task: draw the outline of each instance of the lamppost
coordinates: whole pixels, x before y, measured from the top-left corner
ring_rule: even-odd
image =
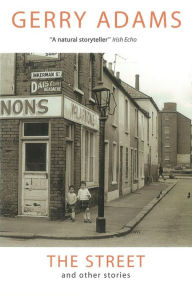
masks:
[[[95,98],[97,107],[100,112],[100,119],[99,117],[100,123],[100,151],[99,172],[99,187],[98,208],[98,215],[96,219],[96,232],[100,233],[104,233],[106,230],[106,220],[104,216],[104,205],[105,183],[105,124],[108,117],[108,115],[113,115],[115,111],[116,105],[115,99],[113,93],[111,93],[110,89],[102,85],[101,86],[97,86],[93,88],[93,92],[95,93]],[[111,112],[111,103],[113,99],[113,112]]]

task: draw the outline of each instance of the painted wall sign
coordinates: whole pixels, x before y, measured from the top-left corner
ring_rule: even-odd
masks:
[[[61,85],[61,81],[48,80],[44,81],[40,81],[36,80],[38,81],[32,81],[31,84],[31,93],[34,94],[43,94],[51,92],[52,93],[61,93],[62,89]]]
[[[44,96],[40,97],[34,96],[30,96],[28,97],[3,97],[5,98],[0,97],[0,119],[22,118],[55,117],[61,117],[62,115],[62,96]]]
[[[62,71],[45,71],[43,72],[32,72],[31,75],[31,79],[53,79],[62,78]]]
[[[49,60],[55,60],[59,59],[59,53],[26,53],[25,56],[26,57],[26,61],[34,61]]]
[[[99,115],[95,112],[80,104],[72,100],[65,96],[64,99],[64,117],[69,120],[73,121],[90,128],[97,130],[99,130]]]

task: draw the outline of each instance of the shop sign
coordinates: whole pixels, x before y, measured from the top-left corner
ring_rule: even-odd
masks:
[[[42,72],[32,72],[31,75],[31,79],[53,79],[62,78],[62,71],[44,71]]]
[[[69,99],[68,97],[64,96],[64,117],[69,120],[80,124],[90,128],[92,129],[99,130],[99,115],[95,112],[84,106],[78,103],[73,100]]]
[[[6,97],[4,98],[0,97],[0,119],[23,118],[30,118],[53,117],[61,117],[62,115],[62,96],[30,96],[28,97]]]
[[[40,81],[36,80],[38,81],[32,81],[31,84],[31,94],[38,94],[55,93],[60,93],[62,92],[61,81],[52,80]]]
[[[34,61],[49,60],[55,60],[59,59],[59,53],[26,53],[25,55],[26,61]]]

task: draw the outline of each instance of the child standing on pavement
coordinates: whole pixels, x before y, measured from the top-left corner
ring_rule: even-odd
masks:
[[[74,223],[75,220],[75,205],[77,201],[77,197],[75,193],[75,190],[73,185],[72,184],[69,188],[69,191],[67,195],[67,203],[70,209],[71,213],[71,218]]]
[[[80,189],[79,189],[77,198],[80,200],[81,204],[81,208],[85,210],[84,213],[84,222],[87,223],[91,223],[90,208],[89,210],[90,203],[89,205],[90,201],[91,195],[87,187],[86,188],[86,183],[85,181],[81,181],[81,184]]]

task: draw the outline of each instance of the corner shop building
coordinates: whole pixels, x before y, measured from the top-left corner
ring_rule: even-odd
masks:
[[[69,184],[74,184],[76,191],[82,179],[87,180],[92,196],[92,202],[96,202],[98,192],[99,132],[99,115],[94,111],[75,101],[64,95],[49,95],[45,96],[29,95],[30,96],[0,97],[0,157],[1,161],[0,165],[0,198],[1,202],[0,205],[1,215],[16,216],[16,215],[33,216],[44,216],[52,219],[63,218],[65,214],[65,197]]]

